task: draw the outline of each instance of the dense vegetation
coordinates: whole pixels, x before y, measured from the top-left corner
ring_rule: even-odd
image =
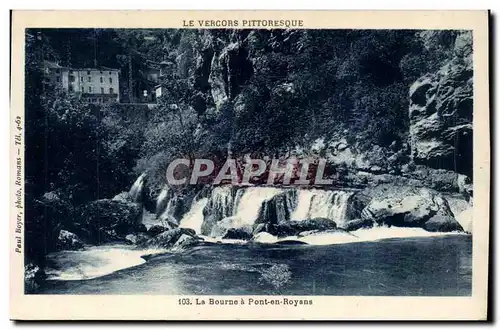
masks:
[[[248,153],[272,156],[286,155],[297,146],[307,148],[317,139],[343,135],[356,149],[367,150],[376,145],[383,148],[405,145],[408,137],[408,90],[410,85],[423,74],[437,70],[450,55],[455,33],[449,30],[433,33],[405,30],[380,31],[346,30],[171,30],[44,29],[28,31],[26,49],[26,212],[28,257],[37,258],[52,249],[39,234],[54,235],[47,228],[46,208],[37,208],[37,203],[46,192],[54,191],[72,207],[101,198],[110,198],[128,188],[138,173],[148,169],[151,173],[150,181],[160,187],[163,183],[165,166],[174,158],[181,156],[224,159],[229,153],[238,158]],[[134,118],[123,112],[144,111],[119,105],[98,106],[85,103],[43,83],[42,60],[58,61],[62,65],[77,67],[107,66],[120,69],[122,101],[127,102],[131,93],[128,82],[132,77],[133,89],[140,89],[139,74],[153,62],[169,61],[173,69],[163,83],[166,93],[159,101],[158,107],[146,116]]]

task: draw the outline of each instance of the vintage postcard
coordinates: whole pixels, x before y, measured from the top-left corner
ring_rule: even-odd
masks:
[[[18,320],[483,320],[487,318],[490,166],[488,70],[488,11],[16,11],[12,12],[11,77],[11,191],[10,242],[11,318]]]

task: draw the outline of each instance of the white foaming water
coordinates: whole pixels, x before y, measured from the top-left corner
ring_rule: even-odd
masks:
[[[108,246],[92,247],[82,251],[65,251],[49,254],[48,258],[56,265],[55,269],[50,269],[46,270],[49,280],[82,280],[91,279],[107,275],[120,270],[136,266],[146,262],[141,256],[152,254],[159,254],[167,251],[163,249],[153,249],[137,250],[125,245]]]
[[[239,227],[247,225],[253,225],[259,214],[259,211],[263,202],[270,199],[282,191],[279,189],[267,187],[252,187],[245,189],[244,193],[238,201],[235,214],[239,220],[235,223],[235,227]]]
[[[201,233],[201,229],[204,218],[203,211],[208,202],[208,198],[203,198],[193,203],[188,213],[184,215],[180,222],[179,227],[184,228],[190,228],[194,230],[197,234]]]
[[[298,204],[297,206],[291,215],[291,220],[301,220],[321,217],[330,219],[340,223],[344,221],[347,207],[347,202],[352,193],[344,191],[329,191],[314,189],[309,190],[299,190],[298,200]]]
[[[293,238],[311,245],[323,245],[340,244],[361,242],[376,241],[385,239],[398,238],[430,237],[450,235],[462,235],[465,233],[457,232],[429,232],[421,228],[413,228],[393,227],[379,226],[381,227],[365,228],[350,232],[329,232],[314,234],[302,237]]]
[[[266,232],[260,232],[253,237],[253,241],[259,243],[263,243],[270,244],[278,242],[278,238],[275,236]]]
[[[169,204],[169,201],[165,201],[168,196],[169,190],[168,186],[165,186],[161,191],[157,198],[156,204],[156,208],[155,210],[157,215],[159,215],[164,211],[163,209],[164,205]]]
[[[212,243],[227,244],[241,244],[241,245],[249,243],[247,242],[249,241],[238,239],[229,239],[217,238],[209,236],[201,235],[197,235],[201,238],[206,242]]]
[[[429,232],[421,228],[414,228],[388,227],[383,226],[358,230],[353,232],[331,231],[314,233],[303,237],[293,236],[279,238],[263,231],[254,236],[253,241],[259,243],[264,243],[269,244],[278,243],[282,241],[298,241],[306,243],[310,245],[328,245],[354,243],[362,242],[377,241],[386,239],[399,238],[430,237],[452,235],[466,235],[465,233],[459,232]]]
[[[307,218],[309,213],[312,197],[313,199],[314,194],[313,190],[310,190],[302,189],[298,191],[298,202],[297,206],[291,215],[291,220],[303,220]]]
[[[138,202],[140,199],[146,173],[142,173],[136,180],[132,186],[129,192],[130,197],[131,197],[134,202]]]

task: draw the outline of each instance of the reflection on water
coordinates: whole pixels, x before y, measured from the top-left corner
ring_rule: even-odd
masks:
[[[364,242],[323,246],[297,245],[264,245],[258,244],[236,245],[222,244],[197,247],[182,253],[157,255],[140,265],[97,278],[80,281],[48,281],[40,293],[61,294],[165,294],[259,295],[274,294],[305,295],[420,295],[451,296],[471,294],[471,279],[472,237],[465,235],[392,239],[375,242]]]

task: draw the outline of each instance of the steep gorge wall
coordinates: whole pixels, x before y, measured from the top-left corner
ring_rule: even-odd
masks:
[[[410,135],[412,158],[417,164],[422,164],[435,168],[452,170],[466,175],[472,178],[472,150],[473,90],[472,34],[468,32],[461,32],[456,38],[452,58],[436,72],[427,74],[416,81],[410,88],[410,105],[409,109],[410,129]]]

